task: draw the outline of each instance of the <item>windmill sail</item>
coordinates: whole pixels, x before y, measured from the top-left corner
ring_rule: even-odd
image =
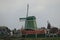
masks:
[[[28,16],[29,4],[27,4],[27,11],[26,18],[19,18],[20,21],[26,21],[26,19]]]
[[[25,21],[27,19],[25,18],[19,18],[20,21]]]
[[[27,13],[26,17],[28,17],[29,5],[28,3],[27,5]]]

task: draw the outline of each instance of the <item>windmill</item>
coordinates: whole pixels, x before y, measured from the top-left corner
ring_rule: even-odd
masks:
[[[36,18],[35,16],[28,16],[29,6],[29,4],[27,4],[27,13],[26,18],[19,18],[19,20],[25,20],[25,29],[28,30],[36,30],[37,29]]]

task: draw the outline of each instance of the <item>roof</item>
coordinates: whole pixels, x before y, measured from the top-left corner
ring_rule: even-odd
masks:
[[[37,18],[34,16],[30,16],[25,19],[29,20],[33,20]]]
[[[47,30],[28,30],[30,31],[23,30],[22,33],[25,34],[45,34],[45,31]]]

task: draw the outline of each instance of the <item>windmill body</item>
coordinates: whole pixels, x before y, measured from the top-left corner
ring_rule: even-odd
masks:
[[[37,29],[36,18],[35,16],[30,16],[26,18],[25,25],[25,29],[37,30],[35,29]]]

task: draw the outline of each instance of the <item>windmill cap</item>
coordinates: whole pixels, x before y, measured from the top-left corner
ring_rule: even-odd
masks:
[[[37,18],[34,16],[30,16],[25,19],[29,20],[35,20]]]

